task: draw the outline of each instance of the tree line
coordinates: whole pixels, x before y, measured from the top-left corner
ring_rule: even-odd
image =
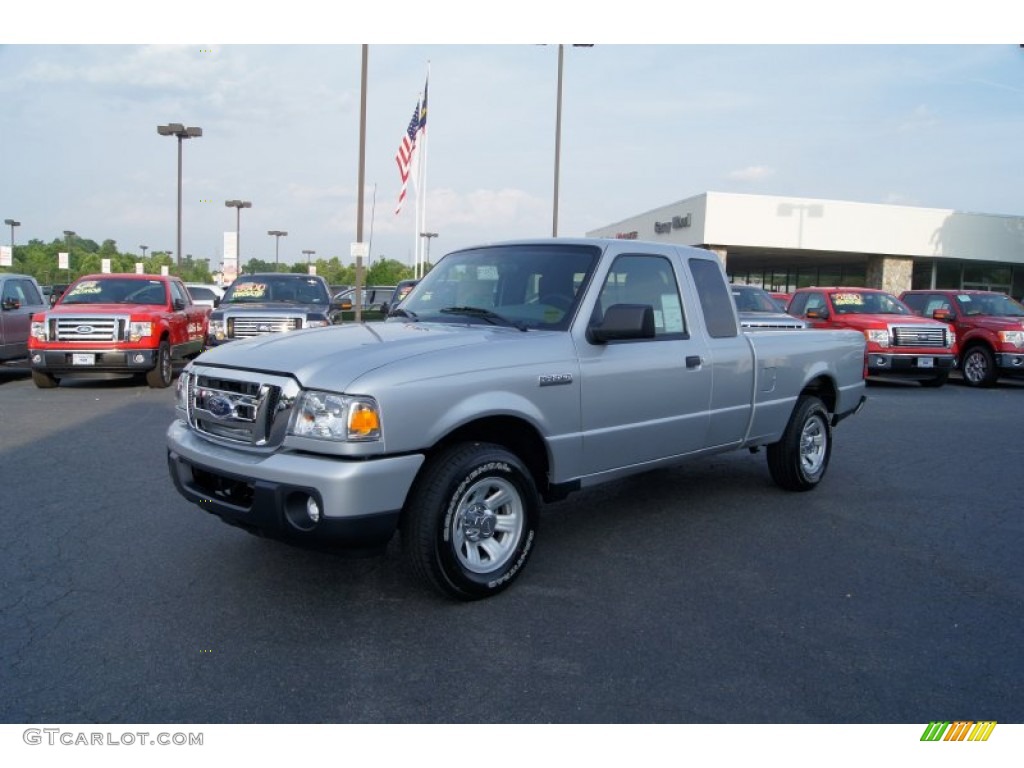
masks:
[[[102,272],[102,259],[110,259],[111,271],[117,273],[136,273],[136,263],[142,263],[145,274],[160,274],[163,267],[186,282],[214,283],[217,268],[211,269],[210,259],[184,256],[180,266],[172,254],[158,250],[144,255],[119,251],[115,240],[108,239],[99,244],[93,240],[76,236],[68,239],[55,238],[50,244],[34,238],[24,245],[14,245],[12,267],[4,270],[33,276],[42,285],[69,283],[83,275]],[[413,276],[413,268],[393,259],[380,257],[364,268],[363,285],[391,285]],[[342,264],[338,256],[325,259],[321,258],[310,262],[317,274],[324,277],[330,285],[356,285],[356,264]],[[248,273],[281,271],[306,274],[309,270],[306,264],[278,264],[254,258],[244,264],[243,271]],[[59,268],[58,253],[69,253],[68,269]]]

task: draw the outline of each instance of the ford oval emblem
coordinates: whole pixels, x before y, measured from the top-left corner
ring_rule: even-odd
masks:
[[[92,325],[81,325],[76,328],[76,333],[79,334],[84,335],[93,333],[94,329]]]
[[[258,327],[258,332],[267,333],[271,332],[271,327],[266,324],[260,324]]]
[[[233,404],[227,397],[216,395],[207,400],[207,410],[215,416],[221,418],[228,416],[233,412]]]

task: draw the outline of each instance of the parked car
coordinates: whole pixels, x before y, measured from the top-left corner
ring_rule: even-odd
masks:
[[[42,287],[44,297],[49,305],[52,306],[59,299],[69,286],[69,284],[51,284]]]
[[[382,305],[390,299],[397,286],[365,286],[361,288],[360,305],[363,311],[380,311]],[[352,287],[334,296],[334,302],[338,304],[343,311],[350,311],[355,309],[356,295],[356,288]]]
[[[127,273],[85,275],[75,281],[51,308],[36,313],[32,318],[28,348],[33,380],[38,388],[54,388],[65,377],[104,375],[112,373],[144,375],[150,387],[161,388],[169,386],[173,378],[173,364],[196,357],[202,350],[207,327],[207,310],[194,304],[183,282],[176,277]]]
[[[922,290],[905,291],[899,298],[917,314],[947,323],[955,330],[959,348],[959,366],[963,380],[968,386],[987,387],[994,385],[1000,376],[1024,376],[1024,305],[999,292],[974,290]]]
[[[807,322],[779,310],[778,305],[764,289],[754,285],[731,284],[730,287],[741,325],[746,330],[803,329],[807,327]]]
[[[0,273],[0,361],[19,359],[27,357],[27,341],[29,337],[32,315],[46,308],[47,304],[39,285],[33,276],[12,273]]]
[[[215,284],[186,283],[186,287],[194,302],[198,305],[207,307],[211,309],[215,308],[219,303],[224,293],[224,289]]]
[[[419,280],[413,279],[399,281],[392,294],[388,300],[382,304],[381,311],[385,316],[389,316],[399,305],[416,285],[418,284]]]
[[[855,329],[863,333],[867,341],[865,362],[868,375],[901,377],[919,381],[922,386],[939,387],[945,383],[956,364],[957,351],[955,331],[944,323],[919,317],[893,295],[878,289],[855,287],[814,287],[799,289],[794,293],[787,310],[792,315],[806,320],[813,328],[832,329]]]
[[[296,273],[258,273],[238,277],[227,290],[216,309],[209,315],[209,331],[206,344],[207,348],[215,347],[233,340],[330,325],[334,306],[331,302],[327,284],[323,277]]]

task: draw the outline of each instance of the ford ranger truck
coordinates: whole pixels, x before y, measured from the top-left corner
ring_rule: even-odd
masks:
[[[172,383],[174,363],[196,357],[202,350],[207,328],[208,309],[194,304],[181,280],[175,277],[133,274],[93,274],[77,279],[52,307],[33,316],[28,343],[28,349],[33,381],[40,388],[57,387],[61,378],[95,376],[99,374],[133,374],[144,376],[150,387],[165,388]]]
[[[944,323],[919,317],[895,297],[881,290],[868,288],[818,287],[795,290],[787,309],[788,313],[808,321],[813,328],[828,329],[852,329],[863,333],[867,342],[865,364],[868,376],[898,377],[917,381],[924,387],[939,387],[945,384],[956,365],[957,347],[955,331]]]
[[[398,530],[406,562],[426,584],[455,599],[471,600],[498,593],[521,574],[537,542],[541,502],[559,499],[576,490],[713,453],[765,449],[769,476],[782,488],[807,492],[822,483],[832,454],[833,427],[863,404],[865,336],[854,331],[742,331],[722,266],[712,253],[697,248],[611,239],[542,239],[468,248],[449,253],[418,283],[386,322],[330,326],[239,341],[209,350],[183,370],[177,385],[177,417],[166,431],[169,474],[178,491],[202,510],[253,533],[310,545],[380,551]]]
[[[921,290],[905,291],[899,298],[918,315],[948,323],[956,334],[959,350],[959,369],[965,384],[976,387],[992,387],[1000,377],[1024,377],[1024,306],[1003,293],[975,290]]]

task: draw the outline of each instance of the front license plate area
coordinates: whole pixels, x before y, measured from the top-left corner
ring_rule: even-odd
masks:
[[[930,357],[920,357],[917,359],[918,367],[921,368],[934,368],[934,358]]]
[[[74,353],[72,356],[72,364],[78,366],[78,365],[87,366],[95,365],[95,354],[91,353]]]

